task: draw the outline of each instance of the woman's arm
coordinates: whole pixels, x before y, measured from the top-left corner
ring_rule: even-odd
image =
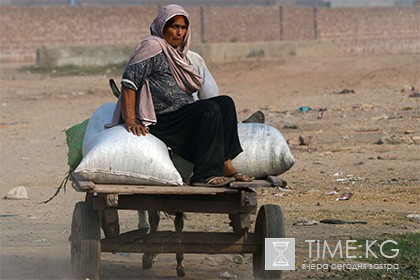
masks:
[[[144,125],[136,123],[136,95],[135,91],[126,87],[122,86],[121,94],[122,96],[122,114],[125,124],[127,131],[132,133],[138,136],[142,135],[144,136],[148,133],[148,129]]]

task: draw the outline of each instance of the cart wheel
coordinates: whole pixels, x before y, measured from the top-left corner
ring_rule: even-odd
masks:
[[[282,271],[278,270],[265,270],[265,238],[283,238],[285,234],[284,233],[283,215],[280,207],[277,205],[268,204],[270,205],[262,205],[258,213],[255,226],[255,233],[261,233],[261,244],[258,252],[253,254],[253,269],[254,279],[280,279],[281,277]]]
[[[101,250],[100,243],[100,228],[98,211],[93,209],[91,205],[85,202],[78,202],[75,206],[72,219],[71,238],[71,255],[72,275],[73,279],[99,279],[100,257]]]

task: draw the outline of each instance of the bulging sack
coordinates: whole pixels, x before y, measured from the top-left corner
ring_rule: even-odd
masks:
[[[191,64],[195,66],[198,71],[200,75],[204,79],[204,83],[202,87],[198,92],[194,93],[194,97],[201,100],[211,98],[219,95],[219,90],[218,86],[211,73],[207,67],[203,58],[197,53],[190,50],[187,52],[187,56],[191,63]]]
[[[238,134],[241,145],[244,151],[240,154],[232,161],[234,166],[243,173],[254,177],[260,179],[270,176],[276,176],[285,172],[291,168],[295,161],[287,143],[280,131],[273,127],[264,124],[256,123],[240,123],[238,126]],[[171,154],[171,158],[175,166],[183,178],[186,183],[192,174],[194,165],[175,154]]]
[[[238,126],[238,133],[241,144],[244,151],[240,154],[232,161],[234,166],[243,173],[257,178],[265,178],[266,176],[279,175],[285,172],[291,168],[295,161],[287,143],[280,131],[273,127],[264,124],[256,123],[240,123]]]
[[[116,126],[108,129],[104,129],[104,125],[110,123],[115,107],[116,103],[106,103],[97,109],[91,118],[88,124],[83,142],[83,159],[74,172],[88,180],[98,183],[121,184],[165,185],[183,185],[182,179],[169,157],[167,146],[161,140],[150,134],[146,136],[136,136],[128,132],[123,125]]]
[[[105,103],[96,110],[91,117],[88,122],[83,140],[83,144],[82,148],[83,156],[85,156],[94,145],[92,142],[98,135],[105,131],[105,124],[109,124],[112,119],[113,113],[116,107],[116,103]]]

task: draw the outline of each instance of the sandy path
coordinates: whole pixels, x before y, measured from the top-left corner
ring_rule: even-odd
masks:
[[[371,236],[420,230],[419,222],[408,220],[405,215],[419,212],[420,156],[420,98],[409,97],[411,85],[420,91],[420,55],[383,56],[328,58],[292,58],[274,61],[251,61],[209,65],[222,93],[231,95],[237,103],[239,119],[243,119],[255,110],[263,109],[268,124],[278,128],[290,142],[290,146],[297,161],[294,167],[280,177],[288,182],[293,189],[289,196],[274,196],[276,189],[258,189],[259,204],[276,203],[284,208],[288,236],[297,238],[299,243],[308,238],[338,239],[353,236]],[[64,129],[87,118],[103,103],[115,101],[108,88],[106,76],[55,77],[18,71],[21,65],[1,64],[0,143],[1,167],[0,194],[4,195],[13,187],[26,186],[30,200],[1,200],[1,279],[67,279],[70,274],[69,235],[74,204],[83,199],[83,194],[75,192],[71,187],[48,204],[37,204],[52,195],[67,171]],[[102,279],[171,279],[175,277],[175,255],[162,255],[154,268],[148,272],[140,269],[140,255],[102,254]],[[252,261],[248,255],[242,265],[235,264],[230,256],[186,255],[187,279],[218,279],[220,272],[226,271],[244,280],[252,277]],[[228,230],[227,217],[189,214],[186,228],[205,230]],[[310,227],[292,226],[293,222],[303,217],[312,220],[328,218],[357,219],[368,221],[368,225],[318,225]],[[130,231],[136,222],[135,212],[121,212],[122,228]],[[350,201],[335,201],[336,197],[324,194],[335,189],[339,192],[355,192]],[[302,278],[304,271],[286,272],[287,278]],[[296,110],[303,105],[313,109],[305,114]],[[172,228],[172,221],[163,219],[162,228]],[[345,177],[356,179],[349,183],[341,183],[336,180]],[[304,137],[309,145],[299,145],[298,136]],[[355,94],[336,94],[345,89],[354,90]],[[305,253],[299,252],[298,263],[306,260]],[[319,109],[326,109],[321,118]],[[381,138],[385,144],[375,144]]]

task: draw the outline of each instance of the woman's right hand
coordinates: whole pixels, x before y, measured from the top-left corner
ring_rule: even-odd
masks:
[[[136,118],[136,111],[135,107],[136,105],[135,98],[136,92],[131,89],[127,88],[123,86],[121,91],[122,103],[122,114],[125,124],[127,131],[132,133],[138,136],[142,135],[145,136],[149,132],[147,127],[142,124],[137,123]]]
[[[135,135],[139,136],[143,135],[144,136],[149,133],[149,131],[147,127],[141,124],[133,123],[128,123],[126,122],[125,124],[127,131],[132,133]]]

